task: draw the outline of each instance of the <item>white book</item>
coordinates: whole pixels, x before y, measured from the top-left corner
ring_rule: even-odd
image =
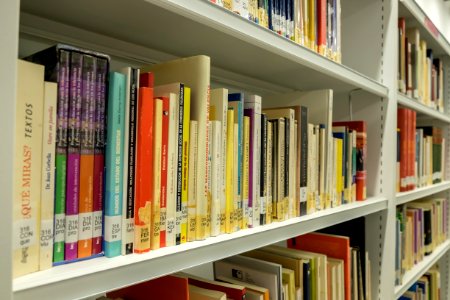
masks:
[[[211,217],[211,236],[216,236],[220,234],[221,212],[221,197],[222,191],[221,182],[223,177],[222,174],[222,134],[222,123],[219,121],[210,121],[211,123],[212,138],[211,149]]]
[[[196,237],[197,228],[199,224],[197,224],[197,183],[198,177],[197,179],[196,173],[198,166],[197,155],[198,149],[196,141],[198,140],[198,122],[194,120],[190,120],[189,147],[189,159],[188,182],[188,218],[187,241],[194,241]]]
[[[40,247],[39,270],[44,270],[52,267],[53,251],[53,227],[54,209],[55,167],[55,147],[56,131],[57,89],[57,84],[52,82],[45,82],[44,87],[44,105],[43,109],[44,113],[43,124],[42,159],[41,209],[40,236]]]

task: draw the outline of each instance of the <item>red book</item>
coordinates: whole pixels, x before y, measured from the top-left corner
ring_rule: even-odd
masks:
[[[327,36],[327,1],[325,0],[317,0],[317,20],[318,24],[317,31],[317,38],[318,52],[323,55],[327,54],[326,53],[327,43],[326,44]]]
[[[407,121],[408,109],[402,108],[398,108],[397,115],[397,126],[400,131],[400,192],[404,192],[407,191],[407,178],[408,174],[407,171],[408,153],[407,149],[408,141],[407,135],[408,131]]]
[[[347,300],[351,300],[351,281],[350,277],[351,261],[351,250],[349,237],[343,236],[326,234],[313,232],[293,238],[288,240],[288,247],[294,249],[318,253],[324,254],[330,257],[344,260],[344,276],[345,298]]]
[[[410,146],[409,144],[410,150],[410,166],[409,173],[410,179],[408,183],[408,190],[412,190],[415,189],[416,185],[415,180],[415,169],[416,147],[416,111],[410,110]]]
[[[367,125],[365,121],[347,121],[343,122],[333,122],[333,126],[346,126],[351,130],[355,130],[357,133],[357,151],[356,174],[356,200],[361,201],[366,199],[366,197],[367,165]]]
[[[189,300],[189,291],[188,278],[169,275],[145,282],[106,293],[106,297],[113,299],[120,298],[130,300],[164,299],[165,300]]]
[[[168,139],[169,131],[168,133],[169,125],[169,98],[165,97],[160,97],[163,101],[162,129],[161,169],[161,182],[160,205],[160,247],[166,247],[166,230],[167,196],[167,183],[168,169],[167,171],[168,163]]]
[[[142,87],[146,87],[153,88],[154,86],[154,74],[150,72],[146,72],[148,73],[141,73],[140,75],[139,82],[139,86]]]
[[[139,87],[138,114],[138,122],[137,145],[136,163],[135,212],[135,244],[134,253],[142,253],[150,250],[150,236],[151,214],[152,185],[153,183],[153,168],[153,113],[154,109],[153,100],[153,88],[145,87]]]

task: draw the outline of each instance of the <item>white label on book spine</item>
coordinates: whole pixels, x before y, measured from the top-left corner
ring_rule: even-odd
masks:
[[[65,238],[65,214],[57,214],[55,215],[54,234],[54,241],[55,243],[60,242],[64,242]]]
[[[121,227],[122,217],[123,216],[120,215],[116,216],[105,216],[105,234],[104,238],[106,242],[112,242],[121,241]]]
[[[32,218],[31,219],[27,219],[15,221],[13,227],[14,233],[14,239],[13,244],[14,250],[32,246],[36,243],[36,234],[37,236],[36,227],[36,219]]]
[[[123,228],[125,231],[124,239],[123,243],[127,244],[129,243],[133,243],[134,241],[134,218],[129,218],[124,220]]]
[[[65,243],[76,243],[78,240],[78,215],[66,215],[66,224],[67,228],[65,238]]]
[[[167,235],[174,234],[175,232],[175,218],[169,218],[171,219],[167,219],[167,226],[166,231],[167,229]]]
[[[80,213],[79,216],[79,238],[80,240],[84,240],[91,239],[92,237],[93,229],[92,222],[93,224],[92,215],[91,211],[86,213]]]
[[[102,211],[97,211],[93,212],[94,225],[93,230],[93,237],[101,237],[102,235]]]
[[[306,203],[307,199],[307,188],[305,187],[301,187],[300,190],[300,203]]]
[[[260,200],[260,214],[266,214],[267,205],[266,201],[266,197],[261,197]]]
[[[49,220],[42,220],[41,222],[40,235],[40,242],[41,252],[44,251],[48,251],[48,249],[52,249],[53,245],[53,220],[51,219]]]

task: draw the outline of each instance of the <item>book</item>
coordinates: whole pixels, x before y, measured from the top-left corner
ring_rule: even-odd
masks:
[[[246,300],[246,289],[243,285],[231,284],[223,282],[211,280],[190,275],[181,273],[184,276],[188,277],[188,281],[190,285],[192,285],[203,288],[208,289],[220,291],[226,293],[227,297],[232,300]]]
[[[250,299],[261,300],[269,300],[270,298],[269,291],[267,288],[246,282],[222,276],[217,276],[216,279],[217,280],[233,284],[240,285],[244,286],[246,290],[246,300]]]
[[[226,167],[227,155],[226,157],[227,125],[228,97],[228,89],[212,89],[211,92],[210,119],[220,121],[222,126],[221,135],[221,162],[220,164],[221,168],[220,172],[221,174],[219,183],[220,185],[220,234],[225,233],[225,212],[226,194],[225,189]]]
[[[52,82],[45,82],[44,87],[43,119],[42,124],[43,131],[42,134],[42,161],[41,189],[40,200],[41,198],[40,216],[40,234],[39,263],[39,270],[43,270],[51,268],[53,259],[53,235],[54,205],[55,175],[55,144],[57,120],[56,121],[57,101],[57,84]]]
[[[134,230],[135,234],[134,249],[134,253],[142,253],[150,250],[150,233],[151,211],[151,189],[153,177],[153,172],[149,172],[153,167],[153,124],[154,112],[153,87],[144,86],[140,81],[138,104],[138,117],[136,163],[136,178],[134,218],[135,222]],[[144,73],[140,77],[142,80]]]
[[[212,137],[211,142],[211,168],[212,166],[211,175],[211,207],[210,211],[211,219],[211,229],[210,236],[216,236],[220,234],[221,218],[221,199],[223,191],[221,184],[223,178],[222,169],[222,158],[223,154],[222,149],[222,134],[223,130],[221,121],[215,120],[217,121],[211,121],[211,133]]]
[[[169,129],[170,99],[167,97],[159,97],[163,100],[162,104],[162,127],[161,150],[161,175],[160,198],[160,246],[161,248],[166,246],[167,210],[168,194],[168,155]]]
[[[190,119],[198,121],[198,140],[197,144],[198,150],[198,157],[197,180],[198,202],[203,205],[206,203],[208,188],[207,160],[204,159],[208,153],[207,147],[208,143],[207,139],[210,96],[209,98],[210,84],[210,58],[206,56],[192,56],[194,57],[183,58],[142,68],[143,71],[152,71],[155,76],[155,84],[158,85],[176,82],[182,82],[191,88],[193,92],[192,95],[190,109]]]
[[[78,255],[78,221],[79,205],[80,161],[80,137],[81,115],[82,93],[82,74],[83,54],[76,52],[71,52],[70,77],[69,100],[68,129],[67,171],[66,186],[66,216],[65,239],[65,261],[77,259]]]
[[[189,299],[192,300],[226,300],[226,294],[222,292],[208,289],[204,289],[193,285],[189,285]]]
[[[161,174],[162,166],[161,168],[162,145],[162,126],[163,104],[163,99],[159,98],[154,98],[154,102],[153,134],[153,180],[151,188],[152,193],[151,204],[151,212],[150,235],[150,246],[152,250],[159,249],[160,247],[160,205],[161,183]]]
[[[93,224],[93,205],[94,157],[94,126],[96,94],[96,68],[97,61],[95,57],[88,55],[83,55],[82,78],[82,95],[81,108],[80,131],[80,158],[79,191],[79,218],[78,222],[79,226],[78,237],[78,258],[82,258],[91,256],[92,252]]]
[[[122,180],[123,164],[124,125],[125,113],[125,100],[126,80],[124,75],[116,72],[110,72],[109,83],[107,122],[108,126],[107,131],[107,141],[105,157],[105,193],[104,216],[104,250],[105,256],[110,257],[121,255],[122,206],[123,184]]]
[[[41,167],[42,151],[42,127],[44,100],[44,67],[30,62],[17,60],[17,86],[16,90],[17,96],[16,104],[15,141],[14,150],[16,154],[14,160],[14,186],[13,217],[14,227],[13,242],[14,248],[12,260],[12,274],[14,278],[39,270],[39,254],[40,226],[39,219],[41,200],[41,181],[42,171]]]
[[[134,241],[135,237],[134,230],[135,187],[136,183],[135,177],[136,173],[136,156],[137,128],[138,122],[137,118],[139,82],[140,73],[139,69],[127,67],[120,71],[126,76],[126,92],[125,115],[124,148],[124,152],[129,154],[124,159],[124,188],[122,214],[122,255],[130,254],[134,252]]]
[[[242,194],[243,200],[243,221],[241,227],[246,228],[248,227],[249,217],[249,164],[250,142],[250,119],[248,116],[244,116],[243,121],[243,171],[242,178],[243,190]]]
[[[198,168],[197,154],[198,150],[197,144],[198,136],[198,122],[191,119],[189,129],[190,130],[189,137],[189,153],[188,192],[188,210],[187,237],[187,241],[195,241],[197,236],[197,226],[200,224],[197,224],[197,196],[198,194],[196,182],[196,168]]]
[[[107,86],[106,82],[108,73],[108,59],[97,57],[96,84],[96,102],[94,122],[95,126],[94,164],[93,201],[93,222],[94,224],[93,231],[92,254],[100,254],[103,250],[103,204],[104,200],[105,158],[106,132],[106,108]]]
[[[234,168],[234,112],[232,108],[229,108],[227,115],[227,149],[226,154],[227,158],[226,173],[226,192],[225,215],[225,232],[230,233],[234,231],[233,217],[234,211],[233,212],[234,204],[234,181],[233,183]]]

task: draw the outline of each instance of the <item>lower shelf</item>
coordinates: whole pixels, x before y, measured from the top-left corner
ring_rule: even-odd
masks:
[[[436,248],[431,254],[425,257],[422,261],[417,264],[410,270],[406,272],[403,278],[403,284],[395,287],[395,298],[398,299],[403,293],[407,291],[410,286],[415,282],[431,267],[443,256],[445,255],[450,248],[450,240],[447,240]]]
[[[155,250],[145,254],[135,254],[108,259],[104,257],[60,266],[47,270],[27,275],[14,280],[13,285],[14,299],[69,299],[82,298],[147,280],[205,263],[210,262],[284,240],[295,236],[383,210],[387,208],[387,199],[383,197],[375,197],[361,202],[357,202],[322,211],[309,215],[267,225],[207,239],[202,241],[191,242],[182,245]]]

